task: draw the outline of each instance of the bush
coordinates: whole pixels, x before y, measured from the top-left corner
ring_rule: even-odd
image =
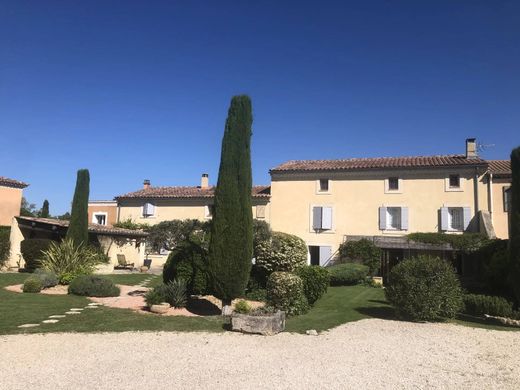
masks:
[[[6,263],[9,257],[10,251],[10,227],[8,227],[0,226],[0,268],[2,268]]]
[[[150,307],[153,305],[157,305],[162,303],[165,302],[163,293],[155,288],[146,292],[144,296],[147,306]]]
[[[357,284],[361,282],[365,279],[369,272],[369,267],[365,265],[354,263],[346,263],[344,264],[339,264],[335,265],[325,268],[329,273],[330,277],[330,285],[334,286],[347,285],[353,285]]]
[[[157,303],[165,302],[169,303],[173,307],[180,308],[186,306],[187,300],[187,286],[184,280],[180,279],[176,279],[167,283],[156,286],[153,290],[158,297],[152,296],[151,299],[161,300]]]
[[[58,279],[55,273],[42,269],[36,269],[34,272],[34,276],[38,278],[39,278],[42,283],[42,287],[43,289],[56,286],[58,283]]]
[[[388,282],[385,292],[388,301],[396,308],[397,314],[401,317],[409,318],[413,320],[428,321],[437,320],[441,318],[453,318],[463,305],[460,283],[452,266],[444,260],[427,256],[418,256],[420,257],[404,260],[391,269]]]
[[[82,296],[97,297],[112,297],[119,296],[120,290],[111,280],[99,276],[89,275],[80,275],[73,279],[69,286],[68,291],[71,294]]]
[[[340,258],[340,263],[344,263],[351,262],[363,264],[369,267],[369,271],[370,275],[374,275],[379,271],[381,263],[381,249],[375,246],[373,242],[367,239],[362,239],[357,241],[347,241],[341,244],[339,248]]]
[[[265,269],[269,273],[277,271],[292,272],[307,263],[307,247],[304,241],[300,238],[293,235],[280,232],[273,232],[270,240],[258,243],[255,249],[256,257],[256,265]]]
[[[464,302],[464,312],[471,315],[482,316],[486,314],[494,316],[511,317],[513,313],[513,304],[502,297],[474,294],[465,294],[463,298]]]
[[[243,300],[239,300],[235,305],[234,310],[236,313],[244,314],[248,314],[252,311],[252,307],[251,306],[247,301]]]
[[[42,288],[42,284],[41,280],[37,277],[32,276],[25,280],[22,289],[24,293],[38,293],[40,292]]]
[[[207,258],[206,251],[201,247],[194,243],[188,242],[173,250],[168,257],[163,269],[163,281],[166,284],[176,279],[181,279],[185,281],[187,288],[187,293],[195,295],[204,295],[208,293],[209,283],[207,268]]]
[[[44,255],[44,251],[48,250],[51,245],[54,241],[47,239],[26,239],[21,242],[20,247],[22,256],[23,256],[25,263],[24,269],[32,273],[36,269],[41,267],[41,261]]]
[[[480,271],[477,277],[482,284],[483,290],[490,295],[495,295],[512,296],[512,290],[506,282],[510,273],[510,265],[508,249],[508,240],[490,240],[478,250],[473,252],[469,256],[469,261],[480,266]]]
[[[309,309],[309,305],[304,293],[304,288],[302,279],[298,276],[287,272],[273,272],[270,276],[267,283],[267,304],[277,309],[285,311],[287,315],[297,315],[306,313]]]
[[[83,244],[79,244],[75,245],[71,239],[66,239],[59,243],[52,242],[49,248],[43,252],[43,256],[41,262],[41,267],[56,274],[61,284],[66,284],[71,282],[76,276],[83,275],[90,275],[94,271],[95,267],[99,262],[99,255],[89,247]]]
[[[310,305],[312,305],[319,299],[320,299],[327,290],[330,283],[330,277],[329,273],[325,268],[318,266],[305,266],[298,268],[294,273],[301,278],[303,282],[304,293]]]
[[[245,295],[245,298],[252,301],[258,301],[265,302],[266,300],[266,289],[258,288],[256,289],[248,290]]]

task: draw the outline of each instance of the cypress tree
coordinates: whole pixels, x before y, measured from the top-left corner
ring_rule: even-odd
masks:
[[[516,297],[517,304],[520,306],[520,147],[512,150],[511,157],[512,181],[511,189],[510,220],[509,249],[510,263],[512,268],[511,277],[511,284]]]
[[[43,203],[42,208],[40,212],[40,217],[43,218],[49,218],[50,216],[49,208],[49,204],[48,200],[45,199]]]
[[[249,278],[252,262],[253,245],[252,210],[251,190],[252,186],[251,157],[250,151],[252,118],[252,110],[251,101],[248,96],[242,95],[232,97],[222,142],[221,158],[217,185],[214,200],[214,210],[209,251],[209,269],[215,296],[221,299],[224,306],[230,304],[231,300],[243,294]]]
[[[67,231],[66,238],[72,239],[76,245],[83,243],[88,244],[88,209],[89,187],[89,171],[86,169],[80,169],[77,173],[77,180],[72,205],[70,223]]]

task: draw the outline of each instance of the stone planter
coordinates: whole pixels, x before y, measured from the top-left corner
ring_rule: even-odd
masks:
[[[234,331],[239,331],[245,333],[267,335],[274,335],[284,330],[285,326],[285,312],[281,311],[277,311],[275,314],[251,315],[235,313],[231,315],[231,329]]]
[[[150,311],[157,314],[164,314],[169,310],[170,306],[168,303],[162,303],[157,305],[153,305],[150,307]]]
[[[149,268],[148,267],[143,265],[143,266],[140,267],[140,271],[141,273],[145,273],[148,272]]]

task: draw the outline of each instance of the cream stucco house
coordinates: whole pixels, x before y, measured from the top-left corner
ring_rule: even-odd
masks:
[[[10,226],[14,217],[19,216],[21,205],[23,189],[29,185],[26,183],[16,180],[0,176],[0,226]]]

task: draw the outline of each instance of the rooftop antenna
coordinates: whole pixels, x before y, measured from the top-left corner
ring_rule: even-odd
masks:
[[[495,144],[485,144],[477,143],[477,151],[480,152],[485,152],[487,150],[495,147]]]

